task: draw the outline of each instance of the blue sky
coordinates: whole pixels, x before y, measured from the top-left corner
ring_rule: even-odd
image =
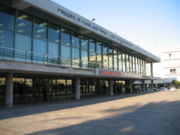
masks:
[[[81,15],[88,19],[96,18],[95,23],[96,23],[110,30],[110,31],[115,32],[119,35],[136,44],[152,52],[157,54],[162,49],[168,46],[180,46],[180,0],[52,0],[63,6]]]

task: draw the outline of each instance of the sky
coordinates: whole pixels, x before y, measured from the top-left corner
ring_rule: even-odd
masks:
[[[161,50],[167,47],[180,47],[180,0],[52,0],[63,6],[77,13],[90,20],[96,17],[95,23],[96,23],[119,35],[120,36],[149,51],[157,56],[161,56],[160,55]]]

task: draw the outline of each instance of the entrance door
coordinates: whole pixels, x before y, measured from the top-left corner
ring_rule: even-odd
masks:
[[[6,85],[5,82],[6,84],[6,79],[2,77],[0,77],[0,106],[4,105],[5,101],[5,93]]]

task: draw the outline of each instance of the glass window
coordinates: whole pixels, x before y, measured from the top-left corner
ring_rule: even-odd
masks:
[[[114,57],[114,70],[117,70],[118,68],[118,59],[117,55],[118,57],[117,50],[115,50],[113,51]]]
[[[34,29],[34,33],[35,37],[40,38],[46,38],[47,34],[47,22],[38,18],[35,18]]]
[[[33,52],[34,50],[33,55],[33,61],[40,62],[46,62],[47,60],[47,42],[44,40],[36,39],[35,37],[33,45]]]
[[[13,32],[8,31],[4,30],[1,30],[0,28],[0,56],[2,57],[9,58],[13,58],[13,48],[12,50],[13,46],[14,38]]]
[[[81,61],[82,67],[88,67],[88,52],[84,50],[81,50]]]
[[[59,44],[58,44],[54,42],[49,42],[48,47],[48,62],[53,64],[57,64],[59,63],[58,59],[59,60],[58,58],[59,50]]]
[[[123,53],[119,52],[118,53],[119,59],[118,57],[119,61],[119,71],[123,71],[123,65],[122,58],[122,54]]]
[[[49,23],[48,32],[48,39],[55,42],[59,42],[61,40],[59,38],[60,30],[58,25],[56,25]]]
[[[16,38],[15,42],[16,40],[15,46],[16,50],[15,51],[15,58],[19,60],[30,60],[31,58],[31,37],[29,36],[24,35],[20,34],[16,34]]]
[[[97,62],[98,66],[97,64],[98,67],[102,67],[102,51],[101,46],[102,48],[101,43],[97,43],[96,47],[97,57]]]
[[[18,12],[17,19],[16,30],[19,32],[27,34],[31,34],[32,30],[32,16],[30,16],[24,13],[20,12]]]
[[[64,29],[61,29],[61,45],[71,46],[69,45],[71,45],[70,38],[70,32]]]
[[[122,56],[123,68],[123,72],[126,72],[126,65],[125,54],[123,52]]]
[[[72,63],[73,67],[79,67],[80,59],[79,60],[80,56],[79,57],[80,53],[78,52],[80,52],[79,48],[72,48]]]
[[[108,53],[109,61],[109,69],[113,69],[113,53],[112,49],[108,49]]]
[[[95,52],[95,42],[94,42],[91,40],[90,39],[89,46],[89,50]]]
[[[10,10],[4,10],[0,9],[0,27],[3,27],[4,28],[13,30],[14,28],[14,16],[12,11]]]
[[[62,65],[71,66],[71,48],[68,46],[61,46],[61,61]]]
[[[85,50],[88,50],[88,40],[84,37],[82,37],[81,42],[81,48]]]
[[[127,54],[125,54],[126,60],[126,72],[129,72],[129,55]]]
[[[73,35],[72,38],[72,46],[75,47],[80,47],[80,37],[79,39],[78,35]]]
[[[107,47],[103,47],[103,67],[107,69],[108,69],[108,53],[107,55],[108,51],[107,53]]]
[[[92,68],[96,67],[96,53],[95,46],[95,42],[91,41],[89,43],[89,61],[90,59],[89,67]]]

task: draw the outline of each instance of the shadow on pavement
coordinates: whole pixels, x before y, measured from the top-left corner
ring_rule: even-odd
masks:
[[[3,119],[18,117],[35,114],[49,112],[53,111],[60,110],[77,107],[89,105],[94,104],[116,100],[127,98],[144,95],[145,94],[149,94],[149,92],[143,92],[145,93],[137,94],[130,94],[114,96],[103,97],[89,98],[81,98],[83,99],[76,101],[78,100],[72,100],[64,102],[52,102],[37,104],[17,106],[16,107],[7,109],[8,108],[0,108],[0,120]],[[152,93],[151,91],[150,93]]]
[[[111,113],[111,112],[115,112],[115,114],[105,118],[88,121],[78,124],[65,127],[46,130],[35,132],[27,135],[180,135],[180,101],[175,101],[177,102],[162,102],[154,103],[154,102],[141,106],[137,105],[136,107],[132,108],[131,108],[132,106],[127,107],[119,109],[112,109],[104,110],[104,112]],[[128,111],[122,114],[123,109],[125,110],[132,109],[134,111]]]

